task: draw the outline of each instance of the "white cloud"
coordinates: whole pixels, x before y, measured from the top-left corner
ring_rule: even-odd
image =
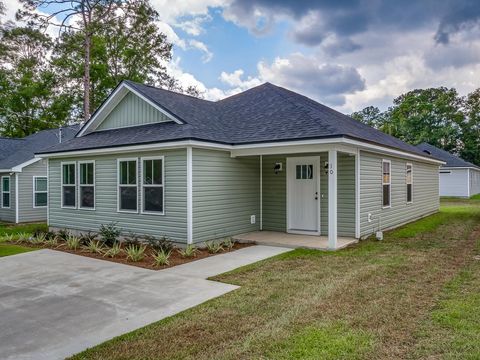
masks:
[[[197,40],[191,39],[188,42],[191,48],[194,48],[203,52],[202,61],[205,63],[209,62],[213,57],[213,54],[203,42]]]
[[[260,79],[255,77],[248,76],[245,80],[242,78],[244,74],[244,69],[238,69],[231,73],[229,73],[222,71],[219,79],[224,83],[231,87],[238,88],[242,90],[245,90],[258,85],[262,83]]]

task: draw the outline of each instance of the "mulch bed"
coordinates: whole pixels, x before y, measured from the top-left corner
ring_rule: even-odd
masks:
[[[154,266],[154,260],[152,255],[154,251],[150,246],[147,246],[143,260],[137,262],[133,262],[127,259],[127,255],[123,252],[112,258],[104,256],[100,254],[92,253],[87,250],[81,248],[77,250],[70,250],[63,246],[58,247],[38,246],[27,243],[20,243],[23,246],[40,249],[44,248],[93,258],[129,265],[155,270],[160,270],[182,264],[213,256],[218,255],[248,247],[254,245],[250,243],[235,243],[232,250],[225,249],[217,253],[213,254],[208,252],[207,249],[202,249],[198,248],[195,257],[185,258],[180,255],[177,249],[173,250],[169,259],[169,266]],[[19,245],[14,242],[11,243]]]

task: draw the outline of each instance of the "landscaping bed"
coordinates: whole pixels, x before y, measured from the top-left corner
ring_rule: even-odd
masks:
[[[45,248],[103,260],[137,266],[154,270],[159,270],[227,252],[234,251],[252,245],[234,242],[231,238],[205,242],[205,248],[199,248],[193,245],[188,245],[184,248],[179,248],[166,237],[155,237],[131,233],[127,236],[123,235],[123,241],[119,241],[120,231],[113,222],[112,224],[102,225],[99,230],[99,234],[85,233],[78,235],[71,233],[67,230],[61,230],[57,232],[49,232],[43,227],[35,228],[33,232],[5,232],[0,235],[0,242],[12,249],[18,248],[18,252]],[[6,255],[15,253],[9,250]]]

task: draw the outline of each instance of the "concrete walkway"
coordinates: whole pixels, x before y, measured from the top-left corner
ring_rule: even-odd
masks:
[[[236,286],[207,280],[205,278],[285,252],[291,249],[263,246],[254,246],[204,259],[161,271],[156,271],[50,250],[42,250],[0,258],[0,359],[61,359],[120,335],[170,316],[236,289]]]

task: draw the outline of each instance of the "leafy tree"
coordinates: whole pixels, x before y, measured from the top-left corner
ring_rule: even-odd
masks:
[[[351,117],[365,124],[378,129],[381,128],[384,121],[384,113],[382,113],[378,107],[372,106],[368,106],[361,110],[351,114]]]
[[[71,97],[62,91],[62,84],[48,60],[47,55],[52,46],[52,40],[40,31],[28,28],[18,28],[4,29],[1,34],[1,40],[2,48],[0,52],[0,132],[5,136],[22,137],[43,129],[50,128],[64,124],[69,117]]]
[[[117,16],[106,19],[98,19],[96,23],[91,24],[97,29],[92,38],[92,43],[90,55],[90,87],[89,91],[91,98],[89,111],[92,112],[108,95],[115,86],[122,80],[126,79],[158,86],[167,87],[170,80],[165,65],[171,58],[172,44],[167,41],[166,35],[160,32],[156,24],[159,15],[151,6],[147,0],[138,0],[126,4],[122,10]],[[83,62],[85,51],[83,44],[83,34],[75,31],[68,31],[63,33],[55,49],[54,62],[61,72],[70,79],[76,89],[83,80]],[[78,102],[82,100],[82,95],[74,91]]]
[[[475,91],[467,95],[467,96],[464,100],[464,104],[465,120],[462,124],[462,138],[463,146],[460,152],[462,158],[475,164],[480,165],[480,89],[476,89]]]
[[[390,110],[389,118],[384,125],[384,131],[388,132],[393,135],[409,143],[415,144],[426,142],[449,151],[456,151],[459,145],[459,140],[461,137],[461,125],[464,119],[464,115],[462,111],[462,100],[455,89],[448,89],[444,87],[439,88],[417,89],[406,93],[394,99],[394,105]]]
[[[20,0],[23,6],[17,13],[17,19],[22,20],[28,20],[30,25],[35,25],[45,28],[53,26],[59,28],[59,35],[66,31],[74,31],[79,33],[82,39],[83,55],[83,116],[85,120],[89,119],[91,111],[90,98],[90,71],[92,39],[98,31],[99,20],[107,20],[111,17],[115,17],[117,12],[125,6],[129,1],[117,0]],[[40,12],[36,11],[39,9],[43,10]],[[60,17],[61,21],[56,20]],[[52,10],[47,14],[48,10]]]

